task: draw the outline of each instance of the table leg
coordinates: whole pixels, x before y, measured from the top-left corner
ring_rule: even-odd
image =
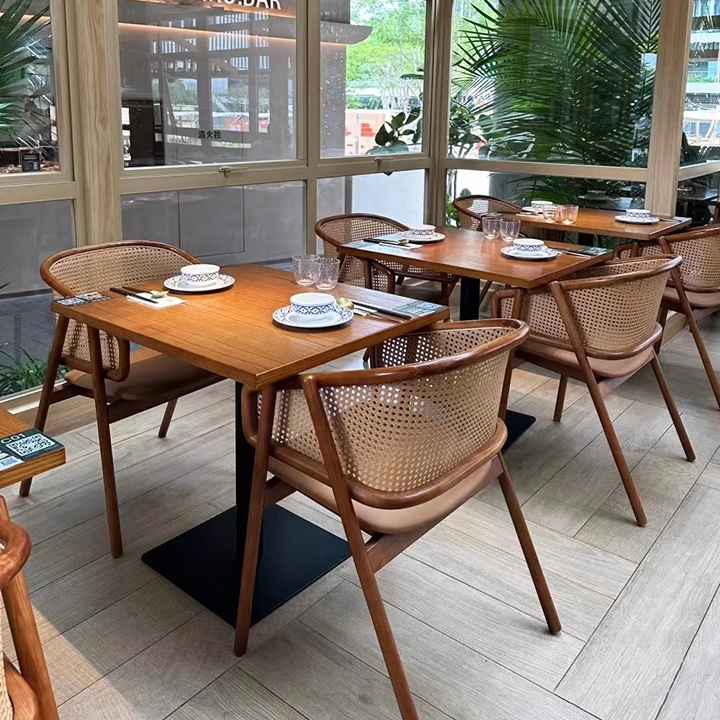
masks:
[[[460,320],[467,320],[478,319],[480,307],[480,280],[477,278],[461,277],[461,284],[460,313]]]
[[[249,507],[250,491],[255,452],[242,433],[241,410],[241,384],[236,384],[236,507],[225,512],[144,554],[142,560],[160,574],[231,625],[235,625],[241,569]],[[343,540],[277,505],[267,509],[264,514],[261,553],[257,572],[252,617],[253,624],[266,616],[323,576],[350,556],[348,544]]]

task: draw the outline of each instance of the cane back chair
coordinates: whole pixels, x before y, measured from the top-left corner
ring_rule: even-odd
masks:
[[[421,299],[447,304],[451,293],[459,278],[451,274],[412,266],[397,262],[359,259],[360,258],[342,253],[342,246],[348,243],[396,233],[409,227],[391,219],[376,215],[355,213],[324,218],[316,223],[315,232],[323,242],[325,255],[329,257],[341,257],[340,282],[367,287],[393,294],[396,293],[417,296]],[[407,288],[402,285],[404,278],[411,278],[440,283],[441,291],[430,294],[417,287],[412,286]]]
[[[490,196],[480,195],[469,195],[459,197],[454,200],[453,205],[459,215],[460,227],[464,229],[477,230],[482,230],[482,220],[483,216],[491,213],[517,213],[521,211],[521,207],[513,203]]]
[[[4,652],[0,670],[0,720],[58,720],[58,714],[45,660],[42,646],[22,569],[29,556],[31,548],[30,538],[25,530],[10,521],[4,498],[0,497],[0,584],[4,607],[17,657],[18,670]]]
[[[111,423],[160,405],[168,405],[159,430],[159,438],[166,436],[178,398],[222,380],[218,376],[146,348],[131,351],[129,342],[64,317],[59,316],[35,423],[39,429],[44,429],[50,405],[70,397],[79,395],[94,398],[95,403],[112,554],[117,558],[123,553],[110,431]],[[106,290],[113,286],[134,285],[154,280],[161,281],[178,273],[182,266],[199,262],[193,256],[173,246],[149,241],[128,241],[87,246],[62,252],[47,259],[41,267],[41,276],[54,292],[55,298],[69,297],[88,292]],[[56,386],[59,366],[70,368],[63,385]],[[21,495],[29,494],[31,479],[21,484]]]
[[[655,258],[614,260],[529,292],[502,290],[493,295],[493,311],[503,317],[519,316],[530,325],[530,339],[517,351],[516,360],[533,363],[561,375],[554,420],[560,422],[569,376],[586,383],[638,524],[646,526],[646,516],[604,401],[604,397],[647,364],[651,365],[688,461],[694,461],[695,455],[653,347],[662,335],[662,328],[656,320],[665,285],[672,270],[680,264],[680,258],[662,255]]]
[[[720,384],[698,325],[699,320],[720,310],[720,224],[714,224],[684,233],[662,237],[655,241],[647,241],[619,246],[615,252],[618,257],[651,257],[661,253],[682,256],[682,264],[673,270],[665,289],[661,306],[660,322],[664,327],[669,311],[680,312],[685,315],[717,404],[720,408]],[[655,351],[660,352],[659,344]]]
[[[560,632],[559,621],[501,452],[508,433],[498,414],[503,383],[511,352],[529,333],[526,324],[515,320],[487,320],[458,323],[445,323],[387,342],[374,350],[377,369],[307,375],[258,393],[246,392],[243,396],[243,421],[246,437],[257,448],[236,630],[236,654],[246,653],[263,508],[275,487],[266,483],[267,470],[292,490],[305,495],[340,515],[403,720],[415,720],[417,715],[375,577],[377,571],[490,482],[499,480],[550,630]],[[371,534],[366,544],[361,531]]]

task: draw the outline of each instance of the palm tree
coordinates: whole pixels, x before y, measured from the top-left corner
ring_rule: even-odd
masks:
[[[475,111],[486,144],[482,152],[488,158],[615,166],[646,165],[654,81],[654,55],[657,49],[661,0],[476,0],[472,13],[462,21],[455,64],[457,87],[476,102]],[[527,197],[529,183],[537,195],[563,202],[597,186],[618,194],[624,191],[622,183],[537,177],[520,179],[516,194]]]

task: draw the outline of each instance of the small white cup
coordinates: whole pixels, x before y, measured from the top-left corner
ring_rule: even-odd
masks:
[[[220,267],[216,265],[208,264],[197,264],[183,267],[180,271],[183,281],[188,285],[195,287],[206,287],[211,285],[219,279]]]
[[[540,252],[545,246],[543,241],[538,239],[522,238],[518,238],[513,241],[513,246],[522,252]]]
[[[649,218],[651,215],[651,211],[644,209],[628,209],[625,214],[630,217],[641,219]]]
[[[413,225],[408,228],[410,229],[403,234],[407,237],[419,237],[419,238],[431,236],[435,234],[435,226],[426,224],[422,224],[418,225]]]
[[[294,313],[305,321],[321,320],[331,313],[336,303],[335,297],[329,294],[323,293],[306,292],[293,295],[290,299],[292,312]]]

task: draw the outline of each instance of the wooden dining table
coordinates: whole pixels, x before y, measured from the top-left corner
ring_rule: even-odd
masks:
[[[546,243],[551,247],[564,252],[553,260],[533,261],[511,259],[501,254],[501,248],[509,246],[499,238],[488,239],[482,232],[452,228],[441,228],[445,238],[442,242],[428,243],[414,249],[360,241],[344,245],[341,252],[363,258],[399,262],[407,260],[409,265],[450,273],[461,277],[460,320],[477,319],[480,305],[480,281],[484,280],[523,289],[531,289],[542,285],[611,258],[613,250],[594,256],[582,256],[571,254],[573,250],[582,252],[584,246],[561,243]]]
[[[294,331],[273,323],[273,311],[289,304],[289,297],[304,290],[296,285],[292,273],[253,264],[224,268],[222,272],[235,277],[234,287],[217,293],[182,294],[183,304],[158,309],[107,291],[112,300],[70,306],[53,303],[53,312],[236,381],[236,507],[145,553],[144,562],[232,625],[235,620],[255,452],[242,433],[240,394],[244,386],[257,390],[387,340],[449,318],[449,308],[436,305],[421,315],[408,319],[380,316],[355,316],[348,324],[331,329]],[[252,615],[255,623],[350,556],[346,542],[276,505],[266,509],[263,524],[263,542]],[[392,310],[409,303],[407,298],[341,284],[330,292],[334,295]],[[161,282],[141,284],[140,289],[160,289]]]
[[[607,210],[587,208],[579,208],[577,220],[572,224],[566,224],[555,222],[547,222],[542,215],[533,215],[522,213],[505,216],[514,219],[520,219],[526,232],[536,228],[562,233],[576,232],[597,235],[625,238],[635,241],[650,240],[676,232],[690,225],[692,221],[690,217],[674,217],[670,219],[660,219],[658,223],[648,224],[639,224],[623,222],[614,219],[622,212],[617,210]]]
[[[25,451],[30,454],[22,458],[15,458],[3,450],[5,443],[22,443],[34,430],[30,425],[0,407],[0,489],[63,465],[67,459],[64,447],[56,441],[49,440],[54,444],[41,454],[32,451],[32,447],[26,446]]]

